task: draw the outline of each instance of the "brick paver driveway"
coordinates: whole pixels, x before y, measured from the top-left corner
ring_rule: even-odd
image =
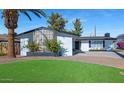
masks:
[[[48,59],[61,60],[59,59],[64,60],[71,60],[90,63],[97,64],[99,64],[109,66],[120,68],[124,69],[124,59],[123,59],[116,54],[112,52],[88,52],[86,53],[81,53],[74,56],[66,57],[42,57],[44,56],[40,57],[42,56],[36,57],[24,57],[16,56],[18,57],[14,59],[10,58],[12,59],[5,57],[0,57],[0,63],[6,63],[16,60],[24,60],[39,59]]]

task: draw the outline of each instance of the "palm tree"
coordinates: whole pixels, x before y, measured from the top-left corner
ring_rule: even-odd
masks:
[[[41,16],[47,17],[46,16],[46,15],[42,10],[38,9],[4,9],[2,15],[4,19],[4,24],[5,26],[8,30],[8,56],[12,58],[15,58],[16,56],[15,52],[14,39],[14,29],[16,29],[17,28],[19,15],[22,13],[26,15],[29,19],[30,21],[31,19],[31,18],[29,14],[29,12],[33,13],[34,14],[38,17],[41,18]]]

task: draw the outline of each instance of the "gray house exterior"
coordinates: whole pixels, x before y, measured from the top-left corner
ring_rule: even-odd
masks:
[[[81,42],[81,49],[82,51],[86,51],[99,50],[97,51],[102,50],[106,50],[110,48],[111,48],[112,44],[116,41],[116,38],[109,37],[103,36],[97,36],[95,37],[80,37],[80,39],[79,39]]]
[[[28,43],[28,41],[34,41],[40,44],[40,52],[48,52],[44,44],[46,37],[48,38],[46,39],[53,39],[53,31],[55,31],[49,28],[43,27],[39,27],[41,28],[38,28],[28,31],[22,33],[17,36],[18,37],[15,37],[20,39],[21,49],[21,54],[22,56],[26,56],[26,52],[28,52],[30,51],[26,48],[25,47]],[[56,36],[58,42],[59,40],[62,44],[61,45],[61,55],[64,56],[71,56],[73,55],[73,51],[75,48],[75,42],[77,37],[78,39],[78,36],[70,33],[57,31]]]
[[[99,50],[107,50],[113,43],[114,42],[116,41],[116,38],[113,38],[108,35],[102,36],[86,37],[81,37],[68,32],[64,32],[56,31],[56,37],[58,42],[59,40],[62,44],[61,45],[61,55],[64,56],[72,56],[77,51],[82,51]],[[29,51],[28,49],[23,46],[26,46],[28,43],[28,41],[34,41],[40,44],[40,52],[47,52],[47,50],[44,44],[46,37],[48,38],[46,39],[53,39],[53,31],[55,31],[49,28],[44,27],[40,27],[26,32],[24,32],[18,35],[17,38],[21,39],[20,40],[21,48],[21,56],[26,56]]]

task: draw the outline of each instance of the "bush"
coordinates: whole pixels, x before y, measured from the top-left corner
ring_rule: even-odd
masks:
[[[37,44],[37,43],[33,41],[29,41],[27,46],[26,46],[30,51],[31,52],[35,52],[39,50],[39,44]]]
[[[57,55],[61,47],[60,46],[61,43],[59,42],[56,41],[58,40],[52,39],[50,40],[46,40],[45,45],[47,49],[53,53],[55,53]]]

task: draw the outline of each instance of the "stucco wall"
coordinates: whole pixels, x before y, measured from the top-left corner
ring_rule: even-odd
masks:
[[[81,43],[81,51],[89,51],[89,40],[82,40]]]
[[[73,54],[72,47],[73,49],[72,44],[72,37],[58,36],[57,37],[57,41],[60,41],[62,43],[61,46],[62,47],[61,50],[61,55],[64,56],[72,56]]]
[[[24,39],[20,39],[20,55],[23,56],[27,56],[27,52],[29,52],[29,50],[26,46],[28,45],[29,38],[22,38]]]

